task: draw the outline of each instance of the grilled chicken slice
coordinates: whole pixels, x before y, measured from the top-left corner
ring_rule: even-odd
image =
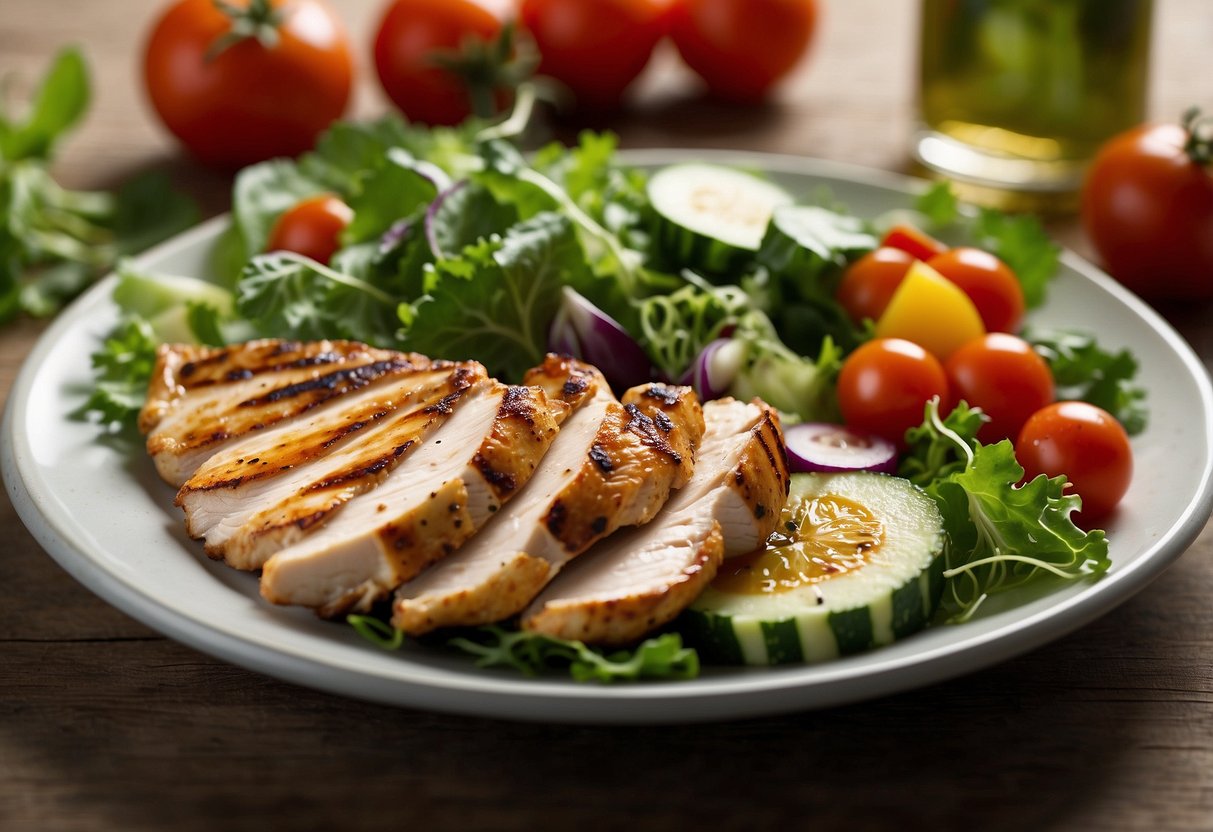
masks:
[[[715,575],[723,558],[755,550],[773,532],[790,485],[778,415],[758,400],[748,404],[730,399],[705,404],[704,415],[707,425],[692,478],[648,525],[616,534],[579,558],[540,594],[522,616],[522,628],[558,637],[609,645],[629,643],[670,620],[697,597]]]
[[[449,554],[473,534],[527,482],[557,434],[570,406],[558,400],[550,400],[540,386],[510,386],[490,381],[471,393],[461,407],[405,464],[395,469],[378,487],[347,504],[322,530],[278,552],[264,564],[260,593],[273,603],[309,606],[327,618],[352,610],[363,610],[433,562]]]
[[[519,612],[568,561],[619,527],[648,522],[665,503],[673,489],[684,484],[693,470],[695,449],[703,432],[703,415],[691,389],[652,384],[630,390],[621,404],[601,382],[592,396],[569,417],[527,488],[459,551],[399,588],[394,605],[393,625],[413,635],[445,626],[481,624],[499,620]]]
[[[147,400],[139,418],[139,429],[148,436],[147,447],[162,478],[176,487],[185,482],[201,463],[232,441],[303,413],[319,405],[392,376],[431,369],[435,363],[421,356],[374,349],[358,343],[343,341],[296,342],[267,340],[221,348],[166,344],[159,349]]]
[[[427,385],[424,397],[413,399],[372,426],[348,437],[329,452],[320,453],[282,471],[276,476],[234,482],[226,476],[231,467],[218,463],[214,479],[205,470],[186,483],[179,493],[178,502],[186,513],[189,534],[204,541],[207,553],[239,569],[259,569],[275,551],[315,531],[350,499],[375,487],[389,472],[407,459],[459,408],[471,389],[488,381],[482,366],[466,363],[447,373],[440,383]]]

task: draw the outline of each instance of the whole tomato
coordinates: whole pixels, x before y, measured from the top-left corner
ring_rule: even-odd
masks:
[[[351,90],[353,67],[347,35],[338,17],[324,0],[232,0],[221,5],[208,0],[179,0],[170,6],[152,29],[144,54],[143,77],[152,105],[168,129],[201,161],[219,167],[234,168],[276,156],[293,156],[311,147],[319,133],[344,113]]]
[[[487,59],[489,45],[500,38],[503,28],[514,12],[511,0],[392,0],[387,5],[374,39],[373,54],[377,73],[384,91],[408,119],[432,125],[454,125],[464,120],[476,110],[496,109],[498,85],[494,76],[501,68],[482,64],[474,70],[480,77],[467,77],[440,63],[445,57],[459,63],[461,51],[479,46]],[[473,94],[487,96],[489,102],[473,102]]]
[[[288,251],[298,253],[324,264],[328,264],[333,255],[340,247],[340,234],[353,220],[353,210],[336,195],[325,193],[301,201],[280,215],[271,230],[265,251]]]
[[[678,0],[671,13],[671,35],[683,59],[706,83],[711,92],[724,99],[744,103],[759,100],[797,65],[809,47],[817,25],[818,7],[816,0]]]
[[[618,105],[624,91],[646,66],[655,46],[665,32],[669,0],[521,0],[520,22],[534,40],[540,54],[539,73],[565,83],[574,94],[578,107],[588,109],[608,109]]]
[[[1081,213],[1085,230],[1109,273],[1128,288],[1150,300],[1204,300],[1213,298],[1213,170],[1213,137],[1201,133],[1203,119],[1189,112],[1182,125],[1170,124],[1143,125],[1114,138],[1101,149],[1089,170],[1082,192]]]
[[[935,357],[918,345],[904,339],[892,338],[877,338],[863,344],[847,357],[840,370],[837,387],[840,408],[847,426],[878,435],[900,446],[905,447],[905,431],[923,422],[925,405],[933,396],[940,399],[942,412],[950,409],[950,391],[944,368]]]

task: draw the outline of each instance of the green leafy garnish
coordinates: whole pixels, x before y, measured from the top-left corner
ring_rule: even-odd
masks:
[[[513,227],[505,236],[470,245],[457,258],[438,261],[426,278],[426,295],[402,311],[405,347],[426,354],[481,360],[491,372],[515,379],[544,358],[549,327],[560,304],[560,287],[567,282],[576,282],[576,273],[587,271],[586,259],[571,220],[560,214],[547,211]]]
[[[564,670],[576,681],[605,683],[654,679],[673,680],[696,678],[701,667],[695,649],[683,647],[680,634],[671,632],[647,639],[631,649],[620,649],[608,653],[581,642],[493,625],[476,628],[446,641],[448,647],[474,657],[477,667],[510,667],[527,676],[535,676],[545,672]],[[349,615],[346,620],[362,637],[381,649],[392,651],[400,649],[406,641],[404,633],[373,615]]]
[[[594,681],[605,683],[646,679],[694,679],[699,673],[698,655],[693,649],[683,647],[680,634],[670,632],[647,639],[631,650],[619,650],[606,654],[579,641],[562,639],[531,632],[510,630],[497,626],[480,627],[470,636],[453,638],[447,643],[452,647],[476,657],[476,665],[480,667],[509,666],[530,677],[546,670],[565,668],[576,681]]]
[[[101,348],[91,356],[96,379],[92,391],[77,413],[81,416],[92,415],[104,426],[122,426],[132,423],[146,400],[148,383],[154,366],[159,341],[149,323],[141,318],[133,317],[118,326],[105,340]]]
[[[922,430],[934,432],[938,441],[952,443],[964,460],[963,468],[941,467],[942,475],[923,486],[940,508],[948,538],[945,554],[945,586],[941,607],[948,620],[957,622],[969,619],[990,595],[1051,576],[1070,580],[1099,575],[1109,568],[1108,543],[1102,530],[1084,532],[1072,523],[1070,515],[1082,507],[1079,496],[1063,494],[1067,478],[1039,476],[1020,487],[1024,471],[1016,460],[1011,442],[1005,440],[993,445],[972,445],[939,420],[937,402],[930,402]],[[935,441],[919,435],[919,441]]]
[[[197,211],[191,202],[176,194],[163,176],[151,173],[131,179],[115,193],[74,191],[61,187],[49,172],[53,153],[62,139],[83,117],[90,99],[88,71],[80,52],[69,48],[59,53],[41,83],[23,117],[18,117],[0,108],[0,323],[21,314],[43,317],[52,315],[110,268],[121,257],[147,247],[196,222]]]
[[[1053,375],[1057,399],[1085,401],[1102,408],[1114,416],[1131,436],[1144,430],[1149,414],[1145,404],[1146,391],[1135,382],[1139,362],[1126,348],[1112,353],[1101,347],[1091,334],[1069,330],[1028,329],[1024,336],[1049,365]]]

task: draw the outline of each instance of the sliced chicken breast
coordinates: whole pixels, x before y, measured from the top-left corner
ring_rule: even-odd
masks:
[[[432,563],[449,554],[473,534],[527,482],[558,433],[559,425],[570,409],[564,402],[550,400],[541,387],[512,386],[492,382],[473,392],[462,406],[405,464],[395,469],[378,487],[352,501],[316,533],[278,552],[265,563],[261,580],[261,594],[273,603],[309,606],[327,617],[354,610],[363,610]]]
[[[229,487],[183,487],[178,499],[187,516],[187,531],[205,542],[207,553],[239,569],[259,569],[275,551],[314,532],[350,499],[375,487],[391,470],[400,465],[460,408],[470,391],[489,382],[479,364],[458,367],[423,401],[413,401],[330,452],[318,455],[273,477],[252,479]]]
[[[790,483],[781,431],[774,410],[757,400],[748,404],[732,400],[711,401],[703,408],[707,426],[692,478],[647,526],[621,532],[597,545],[572,564],[540,594],[522,615],[522,628],[558,637],[610,645],[629,643],[670,620],[697,597],[714,577],[723,557],[751,552],[767,539],[779,517]]]
[[[487,623],[518,613],[566,563],[619,527],[648,522],[664,505],[672,490],[686,482],[694,466],[695,448],[703,432],[703,414],[691,390],[654,384],[630,390],[621,404],[601,382],[592,396],[567,419],[542,465],[524,491],[463,548],[397,590],[393,625],[413,635],[441,627]]]
[[[375,349],[354,342],[324,341],[303,343],[265,340],[222,348],[170,345],[161,346],[149,388],[149,397],[139,416],[139,428],[148,436],[147,447],[162,478],[178,487],[187,480],[200,464],[230,442],[296,416],[330,400],[395,375],[431,369],[435,364],[422,356]]]

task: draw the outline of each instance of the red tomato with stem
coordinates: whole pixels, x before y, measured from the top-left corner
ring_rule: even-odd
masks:
[[[859,323],[865,319],[878,320],[915,259],[912,255],[900,248],[880,247],[868,253],[848,266],[840,283],[835,296],[854,322]]]
[[[1113,138],[1100,150],[1089,169],[1081,195],[1081,217],[1086,232],[1110,274],[1131,290],[1150,300],[1213,300],[1213,129],[1213,119],[1192,113],[1186,115],[1182,125],[1170,124],[1143,125]]]
[[[941,401],[941,412],[948,412],[950,399],[948,382],[943,368],[935,357],[913,342],[896,338],[885,338],[866,342],[849,355],[842,365],[837,384],[837,392],[844,421],[848,426],[875,434],[904,447],[906,430],[922,424],[926,402],[937,396]]]
[[[776,84],[793,70],[808,50],[817,27],[819,12],[817,0],[677,0],[671,14],[671,36],[682,58],[705,82],[712,93],[726,100],[745,103],[761,100]]]
[[[229,170],[276,156],[293,156],[312,147],[318,135],[345,111],[351,90],[353,69],[347,34],[339,18],[324,0],[231,0],[223,8],[209,0],[181,0],[171,5],[153,27],[144,54],[143,77],[151,103],[168,129],[202,162]],[[235,36],[236,27],[249,29],[248,36]]]
[[[1041,474],[1051,477],[1065,475],[1070,483],[1066,491],[1078,494],[1082,500],[1081,516],[1086,521],[1098,519],[1110,514],[1127,492],[1132,478],[1133,456],[1129,438],[1120,423],[1106,411],[1085,402],[1065,401],[1048,405],[1031,416],[1024,425],[1015,444],[1016,457],[1025,470],[1026,479],[1031,479]]]
[[[1016,440],[1024,424],[1032,414],[1054,401],[1054,381],[1048,365],[1028,342],[1013,335],[996,332],[966,343],[948,357],[944,367],[953,397],[957,400],[963,399],[971,406],[980,407],[990,420],[982,426],[977,435],[978,439],[986,444],[1005,439]]]
[[[280,215],[271,230],[266,247],[266,251],[289,251],[303,255],[324,264],[328,264],[332,256],[340,247],[340,235],[353,219],[353,210],[339,198],[331,194],[321,194],[301,201]]]
[[[539,74],[554,78],[567,86],[575,96],[578,107],[589,109],[609,109],[618,106],[624,92],[646,66],[657,43],[665,33],[670,0],[521,0],[520,23],[534,40],[540,54]]]
[[[995,255],[977,248],[957,247],[930,258],[926,263],[964,291],[976,307],[986,329],[995,332],[1017,332],[1024,313],[1025,303],[1021,284],[1012,270]]]
[[[488,96],[489,101],[478,106],[496,110],[496,95],[500,90],[491,67],[481,67],[490,77],[478,78],[476,86],[450,69],[439,65],[435,58],[453,58],[464,48],[478,43],[486,46],[499,38],[513,11],[512,0],[393,0],[387,6],[374,37],[373,56],[378,76],[386,94],[408,119],[434,125],[454,125],[466,119],[474,110],[472,95]]]
[[[926,261],[947,251],[947,245],[922,231],[910,225],[895,225],[886,232],[881,242],[882,246],[900,249],[910,254],[915,258]]]

